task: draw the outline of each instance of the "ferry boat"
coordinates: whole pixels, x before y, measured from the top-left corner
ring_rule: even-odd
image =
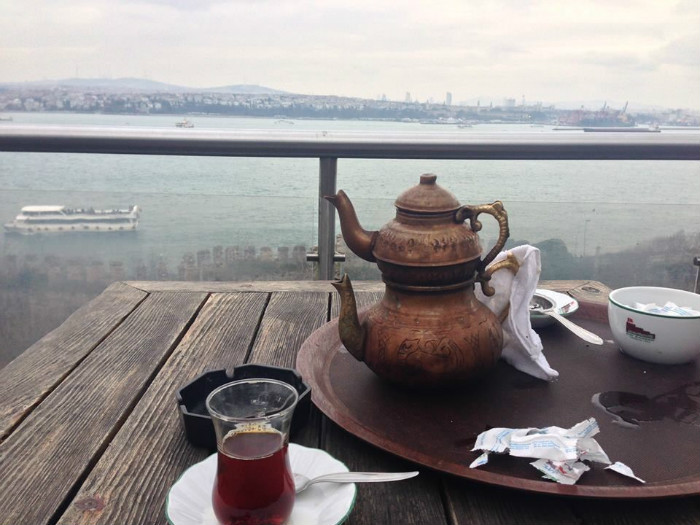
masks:
[[[194,123],[186,118],[183,119],[179,121],[175,124],[176,127],[185,128],[194,128]]]
[[[5,232],[25,235],[82,232],[118,232],[135,231],[138,225],[141,211],[137,205],[133,205],[126,209],[99,210],[92,208],[81,209],[58,205],[24,206],[13,222],[4,225]]]

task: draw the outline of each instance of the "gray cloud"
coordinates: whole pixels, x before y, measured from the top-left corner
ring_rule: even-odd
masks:
[[[202,87],[241,83],[256,83],[295,92],[339,94],[372,97],[382,93],[401,100],[408,90],[416,99],[441,98],[450,90],[457,101],[490,92],[495,100],[508,96],[544,100],[571,99],[594,93],[597,98],[626,99],[635,94],[641,103],[699,105],[700,13],[697,0],[685,0],[674,3],[651,0],[579,0],[570,3],[557,0],[434,0],[404,0],[400,3],[369,0],[87,0],[0,0],[3,16],[0,20],[0,79],[11,81],[75,76],[147,76],[156,80]]]
[[[700,68],[700,30],[697,34],[688,35],[674,40],[663,46],[656,55],[657,59],[662,63],[686,66],[696,67]]]

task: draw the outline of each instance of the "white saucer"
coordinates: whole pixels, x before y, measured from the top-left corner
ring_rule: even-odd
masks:
[[[577,311],[579,307],[578,301],[570,296],[565,294],[544,289],[536,289],[535,294],[540,295],[551,301],[554,305],[554,310],[562,316],[567,317]],[[542,314],[531,312],[530,314],[531,326],[534,328],[543,327],[554,323],[555,321],[552,317]]]
[[[188,468],[171,488],[167,497],[165,513],[168,521],[171,525],[218,525],[212,506],[212,494],[217,462],[217,455],[213,454],[203,461]],[[356,495],[356,484],[319,483],[310,487],[296,497],[292,513],[285,525],[336,525],[345,521],[354,506]],[[347,467],[324,451],[290,443],[288,448],[291,467],[293,472],[302,474],[310,478],[324,474],[349,471]]]

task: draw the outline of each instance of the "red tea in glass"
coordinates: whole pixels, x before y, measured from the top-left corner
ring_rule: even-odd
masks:
[[[294,409],[298,401],[298,394],[295,388],[286,383],[272,379],[253,378],[232,382],[217,388],[207,397],[206,405],[214,426],[217,438],[217,471],[212,494],[213,511],[221,525],[282,525],[291,515],[295,497],[295,488],[288,455],[289,430]]]
[[[232,433],[225,438],[218,453],[218,465],[213,496],[213,508],[219,522],[225,525],[255,525],[262,524],[281,525],[288,519],[293,507],[295,489],[287,452],[287,447],[281,434],[275,431],[269,432],[244,432]]]

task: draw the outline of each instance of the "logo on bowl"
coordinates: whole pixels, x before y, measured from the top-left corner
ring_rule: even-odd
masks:
[[[633,339],[645,342],[651,342],[655,340],[656,335],[639,327],[636,326],[632,318],[627,318],[626,327],[626,334]]]

